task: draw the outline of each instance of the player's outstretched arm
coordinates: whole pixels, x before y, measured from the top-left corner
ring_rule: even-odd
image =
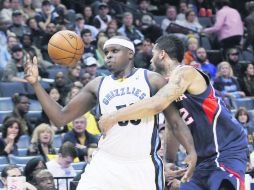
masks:
[[[174,70],[172,74],[168,83],[162,88],[158,91],[156,95],[150,98],[144,99],[132,105],[117,111],[101,117],[99,123],[102,132],[106,132],[110,128],[116,123],[120,121],[130,120],[144,118],[144,117],[154,115],[163,111],[170,104],[185,92],[188,88],[194,78],[197,71],[190,67],[181,67],[175,70]]]
[[[96,90],[99,84],[100,79],[98,78],[92,81],[84,87],[81,91],[69,104],[64,107],[61,106],[56,102],[52,99],[50,97],[40,84],[38,80],[38,70],[37,59],[38,58],[34,57],[32,62],[28,55],[27,60],[25,67],[25,78],[33,87],[35,91],[36,95],[42,106],[44,110],[50,119],[57,126],[62,126],[90,110],[96,103]]]

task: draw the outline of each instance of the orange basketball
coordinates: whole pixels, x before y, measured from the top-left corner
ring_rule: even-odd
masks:
[[[63,30],[56,33],[50,38],[48,45],[48,53],[53,62],[61,65],[68,66],[72,66],[76,64],[83,54],[84,50],[84,44],[80,36],[75,33],[75,32],[67,30]]]

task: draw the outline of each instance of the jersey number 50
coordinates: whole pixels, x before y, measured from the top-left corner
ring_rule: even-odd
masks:
[[[118,122],[118,125],[121,126],[127,126],[129,122],[134,125],[138,125],[141,121],[141,119],[137,119],[139,120],[130,120]],[[118,105],[120,106],[116,106],[117,111],[118,110],[122,108],[126,107],[126,105]]]

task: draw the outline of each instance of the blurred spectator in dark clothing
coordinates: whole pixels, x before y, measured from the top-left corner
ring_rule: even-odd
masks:
[[[87,73],[83,73],[80,79],[80,81],[83,85],[84,87],[87,83],[88,85],[88,81],[89,83],[92,79],[92,78],[91,74]]]
[[[26,115],[27,114],[29,110],[30,104],[29,98],[24,94],[15,93],[12,97],[12,101],[14,106],[11,116],[19,120],[20,121],[23,134],[26,134],[31,135],[33,130],[33,128],[29,120]]]
[[[109,9],[107,4],[105,3],[101,3],[100,5],[99,3],[98,10],[98,15],[95,16],[94,20],[94,24],[93,24],[98,30],[99,31],[105,31],[109,22],[110,22],[112,18],[111,17],[108,13],[109,13]]]
[[[217,72],[217,68],[211,63],[209,61],[207,57],[207,54],[205,48],[201,47],[199,47],[196,51],[197,58],[196,62],[200,64],[201,66],[201,70],[209,74],[210,77],[213,82],[214,80]]]
[[[241,44],[240,43],[243,35],[243,23],[241,19],[241,17],[239,13],[236,9],[234,9],[229,6],[230,4],[229,0],[216,0],[215,2],[217,6],[219,9],[216,14],[216,21],[213,27],[206,28],[202,31],[205,33],[212,33],[216,32],[218,36],[218,38],[221,44],[221,47],[224,49],[225,53],[227,49],[234,47]]]
[[[231,48],[227,50],[226,55],[226,62],[227,60],[230,64],[233,70],[233,72],[236,77],[240,77],[241,75],[241,64],[238,62],[240,61],[239,54],[240,54],[238,49],[236,48]]]
[[[152,18],[148,15],[143,15],[141,22],[141,24],[140,28],[142,33],[144,34],[145,38],[147,38],[151,39],[151,42],[154,43],[155,43],[156,39],[160,37],[162,34],[162,29],[158,26],[157,26]]]
[[[63,138],[63,143],[68,141],[73,143],[76,146],[79,159],[82,161],[84,160],[84,157],[87,150],[88,145],[93,143],[97,144],[99,139],[99,136],[97,136],[93,135],[86,131],[87,123],[86,118],[84,115],[74,120],[73,121],[73,129],[65,134]]]
[[[123,16],[123,24],[118,30],[118,32],[127,37],[132,41],[136,40],[137,39],[142,41],[144,39],[144,35],[134,26],[133,21],[133,14],[129,12],[125,12]]]
[[[20,121],[17,119],[13,117],[9,117],[4,120],[2,128],[2,138],[0,138],[0,155],[3,156],[7,156],[10,154],[18,155],[18,148],[16,143],[17,143],[19,139],[22,134],[22,130]]]
[[[60,99],[63,104],[65,99],[66,98],[67,94],[68,93],[70,89],[67,84],[67,80],[63,72],[62,73],[61,71],[57,73],[55,77],[55,82],[54,80],[53,86],[57,88],[60,94]]]
[[[152,57],[152,44],[150,39],[147,38],[143,41],[141,51],[136,53],[135,55],[134,62],[134,66],[137,68],[142,68],[149,69],[150,65],[150,61]]]
[[[134,15],[135,19],[136,19],[135,21],[135,25],[139,27],[141,27],[142,23],[142,20],[143,16],[150,17],[152,21],[153,19],[153,14],[148,10],[150,5],[150,0],[138,0],[138,8]]]
[[[24,174],[26,177],[26,181],[30,183],[33,183],[34,181],[34,176],[35,172],[39,170],[46,169],[46,165],[44,161],[40,158],[33,158],[29,160],[24,168]]]
[[[81,37],[83,41],[85,46],[84,48],[84,52],[81,59],[82,67],[83,67],[85,63],[87,58],[89,57],[93,57],[97,58],[96,53],[96,47],[92,44],[91,44],[93,40],[92,38],[92,34],[90,30],[88,29],[83,29],[81,32]]]
[[[92,9],[90,5],[85,5],[87,6],[84,6],[83,12],[85,23],[89,25],[93,25],[93,22],[94,18],[93,20],[94,17]]]
[[[186,0],[180,0],[179,3],[179,13],[177,15],[176,19],[180,21],[182,21],[186,20],[185,17],[185,15],[188,10],[188,4]]]
[[[53,23],[49,23],[46,27],[46,32],[45,32],[43,37],[42,39],[41,48],[41,52],[44,60],[46,60],[50,62],[52,62],[52,61],[49,56],[48,53],[48,43],[51,37],[57,32],[56,25]]]
[[[12,18],[13,24],[9,27],[9,31],[13,33],[14,33],[20,40],[22,36],[26,33],[31,33],[31,31],[29,27],[24,24],[24,16],[22,12],[18,10],[15,10],[12,14]]]
[[[44,35],[45,32],[41,29],[39,27],[37,22],[34,17],[32,17],[28,19],[26,23],[28,27],[29,27],[31,31],[31,35],[33,40],[32,40],[34,45],[38,48],[41,49],[42,47],[42,39]]]
[[[52,8],[51,6],[51,2],[48,0],[43,0],[41,6],[41,11],[36,14],[35,18],[40,28],[44,31],[46,31],[46,28],[49,23],[56,23],[56,19],[58,16],[58,14],[50,9]]]
[[[245,21],[245,25],[247,30],[247,37],[244,44],[244,49],[246,49],[250,46],[252,49],[253,51],[254,49],[254,1],[251,1],[247,3],[248,12],[249,12],[248,16],[246,17],[244,21]]]
[[[246,96],[254,96],[254,64],[250,62],[248,63],[243,65],[243,69],[242,70],[243,76],[238,78],[238,80],[242,90],[245,92]]]

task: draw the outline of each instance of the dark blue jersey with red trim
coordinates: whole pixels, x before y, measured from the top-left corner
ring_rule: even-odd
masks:
[[[247,147],[247,138],[243,128],[239,122],[235,119],[225,106],[220,98],[215,95],[215,91],[213,87],[210,83],[208,78],[205,74],[198,70],[202,75],[205,79],[207,83],[207,89],[202,93],[198,95],[193,95],[187,92],[185,93],[175,101],[176,105],[178,108],[181,116],[186,123],[189,127],[193,136],[194,141],[198,157],[198,163],[204,160],[215,161],[217,162],[217,164],[225,159],[239,156],[239,153],[244,152]]]

